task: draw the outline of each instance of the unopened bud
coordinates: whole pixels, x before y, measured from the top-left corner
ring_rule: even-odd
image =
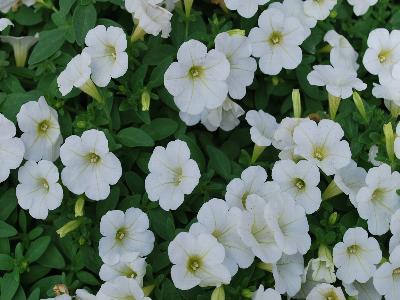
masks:
[[[337,212],[333,212],[329,217],[328,221],[329,225],[332,225],[336,224],[338,218],[338,214]]]
[[[150,93],[149,93],[146,88],[142,93],[141,97],[142,111],[149,111],[151,98]]]
[[[388,156],[391,162],[395,161],[394,160],[394,143],[395,137],[391,121],[383,126],[384,136],[385,134],[386,149]]]
[[[75,217],[80,217],[84,215],[84,210],[85,198],[82,196],[76,200],[75,207]]]
[[[295,118],[301,118],[301,114],[302,110],[301,101],[300,91],[297,89],[293,89],[292,94],[292,99],[294,115]]]
[[[56,231],[58,235],[59,233],[60,238],[62,238],[64,237],[71,232],[77,229],[81,225],[82,221],[77,219],[76,219],[67,223],[59,229]]]

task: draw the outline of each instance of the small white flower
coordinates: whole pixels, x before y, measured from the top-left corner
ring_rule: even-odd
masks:
[[[264,199],[269,192],[269,184],[265,182],[268,176],[264,168],[257,166],[251,166],[244,170],[241,175],[241,178],[235,178],[227,185],[226,190],[225,198],[229,207],[237,207],[241,209],[246,208],[246,204],[248,196],[255,194],[259,196]]]
[[[329,30],[324,37],[324,41],[328,42],[332,48],[330,52],[330,61],[332,66],[340,66],[344,68],[349,68],[347,67],[352,66],[355,71],[359,69],[359,65],[357,64],[358,54],[354,49],[347,39],[343,36],[339,34],[334,30]]]
[[[270,228],[273,232],[278,247],[287,255],[293,255],[298,252],[305,254],[309,249],[311,245],[311,238],[308,233],[309,226],[304,209],[299,205],[296,204],[289,194],[282,192],[281,195],[283,199],[277,199],[274,201],[269,201],[264,210],[264,216]]]
[[[164,78],[164,85],[168,91],[174,98],[175,103],[180,110],[193,115],[200,114],[205,108],[210,109],[216,108],[224,102],[227,96],[228,90],[228,86],[226,82],[230,72],[230,65],[224,54],[216,50],[207,51],[207,47],[199,41],[193,40],[189,40],[181,45],[176,56],[178,61],[171,64],[165,73]]]
[[[274,8],[268,8],[259,16],[258,23],[259,27],[256,27],[251,30],[249,36],[252,46],[252,53],[254,57],[260,57],[259,66],[262,72],[269,75],[276,75],[283,69],[295,69],[301,63],[302,57],[302,49],[299,47],[307,37],[308,33],[296,17],[286,16],[281,10]]]
[[[112,281],[118,277],[122,276],[135,279],[141,287],[143,284],[143,278],[146,272],[146,263],[145,258],[138,257],[136,253],[129,253],[126,255],[122,255],[120,258],[119,263],[115,264],[103,264],[99,272],[99,277],[104,281]]]
[[[324,283],[320,283],[322,284],[318,284],[315,288],[313,288],[307,297],[306,300],[324,300],[329,299],[342,300],[346,300],[346,299],[341,288],[339,287],[335,287],[329,284]]]
[[[373,278],[373,282],[374,286],[379,294],[385,297],[386,300],[396,300],[400,298],[400,291],[398,287],[400,284],[400,246],[397,246],[390,255],[389,262],[385,262],[378,268],[374,274]]]
[[[395,154],[398,159],[400,159],[400,122],[399,122],[396,127],[396,136],[394,144],[394,148]]]
[[[358,192],[365,184],[365,180],[367,173],[363,168],[357,166],[355,161],[351,160],[349,164],[345,167],[338,170],[335,175],[334,180],[336,184],[342,192],[349,196],[349,198],[353,206],[357,207],[356,197]]]
[[[108,141],[105,135],[102,131],[91,129],[83,133],[81,137],[73,135],[66,139],[60,150],[60,158],[65,167],[62,171],[61,176],[63,184],[73,193],[79,195],[84,193],[90,199],[98,201],[106,199],[110,193],[110,185],[116,185],[122,174],[122,169],[120,161],[113,153],[109,152]]]
[[[16,65],[18,67],[24,67],[27,59],[28,53],[31,47],[39,41],[39,35],[37,34],[33,36],[20,36],[16,37],[12,36],[0,36],[0,39],[2,42],[10,44],[13,48]]]
[[[360,217],[368,221],[368,230],[375,235],[381,235],[385,233],[389,230],[389,225],[392,214],[400,207],[400,197],[395,191],[400,188],[400,174],[397,172],[391,172],[391,168],[386,164],[380,165],[382,166],[372,168],[368,171],[365,182],[366,186],[362,187],[357,194],[356,198],[357,204],[357,209]]]
[[[0,11],[5,14],[9,12],[12,9],[17,9],[20,5],[31,6],[37,1],[35,0],[2,0],[0,3]]]
[[[191,194],[195,187],[198,185],[201,174],[196,161],[190,158],[190,150],[185,141],[176,140],[168,143],[166,148],[159,146],[154,149],[149,162],[148,166],[150,173],[145,180],[145,186],[148,196],[151,201],[159,201],[159,205],[165,210],[175,210],[183,203],[185,195]]]
[[[332,260],[324,257],[318,257],[318,258],[310,260],[308,266],[306,267],[310,268],[312,280],[318,282],[323,282],[332,283],[336,281],[336,277],[335,272],[334,265]]]
[[[374,75],[379,75],[379,78],[390,76],[392,76],[393,66],[400,61],[400,30],[394,30],[391,32],[384,28],[379,28],[370,32],[367,42],[368,48],[365,53],[363,59],[363,63],[368,72]]]
[[[204,233],[212,234],[225,249],[225,259],[223,263],[230,271],[232,275],[236,274],[238,267],[243,268],[248,268],[254,260],[254,256],[252,252],[242,241],[238,232],[238,221],[241,217],[241,210],[235,207],[229,209],[229,208],[225,201],[220,199],[212,199],[201,206],[197,216],[198,223],[194,223],[190,228],[190,233],[197,235]]]
[[[304,3],[304,10],[306,15],[313,17],[318,20],[322,20],[326,19],[329,15],[331,11],[337,3],[337,0],[306,0]]]
[[[183,290],[188,290],[198,285],[203,287],[208,286],[219,286],[222,284],[229,284],[231,277],[229,270],[223,264],[225,253],[224,247],[210,234],[202,234],[195,236],[190,233],[183,232],[178,234],[168,247],[168,255],[173,265],[171,271],[171,277],[176,288]]]
[[[18,125],[23,133],[21,139],[24,143],[26,151],[24,157],[28,160],[38,161],[42,159],[50,161],[54,161],[59,157],[60,147],[63,139],[61,135],[57,111],[48,105],[44,97],[40,97],[38,101],[30,101],[22,105],[17,116]]]
[[[254,74],[257,68],[257,64],[255,59],[251,57],[251,45],[249,39],[245,36],[238,34],[231,34],[227,32],[219,33],[215,40],[215,49],[224,54],[230,63],[230,73],[227,80],[229,95],[234,99],[242,99],[246,94],[246,87],[252,84],[254,79]]]
[[[239,234],[245,245],[249,246],[255,255],[262,261],[268,263],[275,263],[282,257],[282,251],[278,246],[275,240],[273,232],[264,217],[264,209],[266,204],[263,199],[256,195],[250,195],[247,200],[247,210],[242,213],[240,220],[238,220],[239,224]]]
[[[381,295],[377,292],[373,284],[373,279],[369,279],[366,283],[360,283],[356,281],[355,281],[351,284],[343,284],[345,290],[348,295],[360,300],[366,299],[371,300],[380,300],[382,299]]]
[[[399,80],[395,79],[391,76],[381,76],[379,79],[380,84],[378,84],[374,83],[374,88],[373,86],[372,92],[373,96],[377,98],[381,98],[385,100],[385,101],[389,101],[395,105],[400,105],[400,89]]]
[[[262,285],[261,284],[255,293],[252,297],[252,300],[281,300],[281,296],[276,290],[269,288],[264,290],[264,286]]]
[[[91,63],[92,79],[97,86],[104,87],[108,85],[112,78],[118,78],[124,75],[128,68],[128,56],[125,51],[127,47],[127,42],[125,32],[120,28],[111,26],[107,28],[101,24],[90,30],[89,30],[85,38],[85,43],[87,47],[83,49],[83,53],[88,54],[91,58]]]
[[[368,156],[368,160],[373,166],[377,167],[383,164],[381,161],[377,161],[376,159],[379,149],[377,145],[372,145],[369,150]]]
[[[226,7],[230,10],[237,10],[239,14],[240,15],[245,18],[249,18],[253,17],[256,13],[259,5],[263,5],[267,3],[269,0],[225,0]]]
[[[29,210],[29,214],[36,219],[46,219],[48,215],[49,210],[53,210],[57,208],[61,205],[63,197],[63,191],[61,186],[58,182],[59,178],[59,173],[57,167],[51,162],[42,160],[37,163],[32,161],[26,162],[24,166],[20,167],[18,174],[19,183],[16,189],[16,195],[18,200],[18,204],[24,209]]]
[[[104,263],[113,265],[118,263],[128,255],[132,255],[136,254],[142,256],[146,256],[153,250],[155,238],[153,233],[149,230],[149,220],[147,215],[141,210],[137,208],[129,208],[125,213],[119,210],[108,211],[101,219],[100,226],[100,231],[103,236],[99,242],[99,254]]]
[[[353,6],[353,10],[355,15],[358,16],[364,15],[368,10],[370,6],[376,5],[375,4],[379,1],[377,0],[347,0],[348,3]]]
[[[351,228],[346,231],[343,237],[343,242],[337,243],[333,249],[333,260],[335,265],[338,269],[336,275],[343,283],[350,284],[356,280],[361,283],[367,282],[372,276],[376,269],[375,265],[379,263],[382,258],[382,253],[378,243],[374,237],[368,237],[368,232],[360,227]]]
[[[349,98],[353,93],[353,89],[360,91],[364,90],[368,87],[364,82],[357,77],[357,72],[351,67],[339,65],[335,66],[327,65],[315,65],[312,70],[307,76],[307,80],[311,85],[320,86],[325,86],[328,93],[334,96],[344,99]]]
[[[23,159],[24,153],[25,152],[24,143],[18,138],[14,137],[16,133],[15,125],[0,113],[0,183],[4,181],[9,177],[11,169],[17,169],[20,165]]]
[[[280,185],[282,191],[287,192],[291,195],[296,202],[298,204],[304,208],[307,214],[311,214],[318,210],[322,201],[321,196],[321,192],[318,186],[320,179],[320,175],[318,167],[314,164],[308,161],[303,160],[296,163],[290,160],[283,160],[275,163],[275,164],[272,170],[272,179]]]
[[[268,146],[272,144],[275,132],[278,126],[275,117],[261,110],[258,111],[252,110],[247,112],[246,116],[246,120],[251,127],[250,132],[252,141],[259,146]]]
[[[340,169],[348,165],[351,159],[351,151],[348,142],[342,139],[344,135],[344,131],[338,123],[330,120],[321,120],[318,124],[314,121],[308,122],[303,122],[296,127],[294,131],[293,137],[295,144],[294,152],[317,165],[326,175],[333,175]]]
[[[96,300],[125,300],[129,299],[140,300],[152,300],[148,297],[145,297],[143,291],[136,281],[136,280],[124,277],[119,277],[111,281],[107,282],[102,285],[97,295],[96,296]]]
[[[0,32],[2,31],[9,26],[13,26],[13,24],[9,19],[5,18],[0,18]]]
[[[298,254],[287,256],[289,255],[283,255],[281,259],[277,263],[272,265],[272,271],[275,282],[275,289],[281,294],[287,293],[291,297],[295,295],[300,290],[301,286],[302,276],[304,269],[304,259],[301,254],[297,253]]]

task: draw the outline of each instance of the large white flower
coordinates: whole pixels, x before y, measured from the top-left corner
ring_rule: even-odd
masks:
[[[283,252],[288,255],[293,255],[298,252],[305,254],[309,249],[311,245],[311,238],[308,233],[309,227],[305,212],[302,206],[296,204],[289,194],[282,192],[281,195],[283,199],[278,199],[269,201],[264,210],[264,216],[268,224],[274,235],[276,243]]]
[[[20,183],[16,189],[16,195],[18,200],[18,204],[24,209],[29,210],[29,214],[36,219],[46,219],[48,215],[49,210],[54,210],[60,206],[63,198],[63,191],[61,186],[58,182],[59,178],[59,173],[57,167],[52,162],[43,160],[37,163],[32,161],[25,162],[25,165],[20,168],[18,172],[18,179]]]
[[[252,110],[247,112],[246,116],[246,120],[251,127],[250,132],[252,141],[257,145],[265,147],[272,144],[275,132],[278,126],[275,117],[261,110],[258,111]]]
[[[79,195],[84,193],[90,199],[98,201],[106,199],[110,193],[110,185],[116,185],[122,174],[122,169],[120,161],[113,153],[109,152],[108,141],[105,135],[102,131],[91,129],[83,133],[81,137],[73,135],[66,139],[60,150],[60,158],[65,167],[62,171],[61,176],[63,184],[73,193]]]
[[[248,197],[247,202],[247,210],[243,212],[240,219],[238,220],[239,224],[239,233],[245,245],[249,246],[255,255],[264,262],[269,263],[275,263],[282,257],[282,251],[278,246],[275,240],[274,234],[264,217],[264,209],[266,204],[264,200],[258,196],[253,194]]]
[[[138,283],[141,287],[143,284],[143,278],[146,273],[146,263],[145,258],[138,257],[136,253],[129,253],[126,255],[122,255],[120,258],[119,263],[115,264],[103,264],[99,272],[99,277],[104,281],[112,281],[118,277],[123,276],[129,278],[134,278]]]
[[[190,232],[196,235],[207,233],[213,235],[225,249],[225,259],[223,264],[229,269],[232,275],[236,274],[238,267],[243,268],[248,268],[254,260],[254,256],[252,252],[242,241],[237,230],[239,225],[238,220],[240,220],[242,212],[237,207],[229,208],[226,202],[220,199],[212,199],[201,206],[197,216],[198,223],[194,223],[190,228]]]
[[[230,63],[230,73],[227,80],[229,95],[234,99],[242,99],[246,94],[246,87],[252,84],[254,79],[254,74],[257,68],[257,64],[255,59],[251,57],[251,46],[249,40],[246,36],[227,32],[219,33],[215,40],[215,49],[224,54]]]
[[[240,15],[245,18],[250,18],[256,14],[259,5],[263,5],[267,3],[269,0],[225,0],[225,3],[228,9],[233,10],[237,10],[239,14]]]
[[[302,276],[304,269],[304,259],[301,254],[297,253],[298,254],[288,256],[284,254],[280,260],[275,264],[272,265],[272,271],[275,282],[275,288],[278,292],[282,294],[287,293],[291,297],[297,294],[301,287]]]
[[[332,48],[330,52],[330,61],[332,66],[340,66],[344,68],[349,68],[347,67],[352,66],[355,71],[359,68],[359,65],[357,64],[358,54],[354,49],[347,39],[343,36],[339,34],[334,30],[329,30],[324,37],[324,41],[328,42]]]
[[[344,283],[349,284],[357,280],[358,282],[365,283],[371,278],[376,269],[375,265],[379,263],[382,258],[382,253],[378,243],[374,237],[368,237],[368,232],[360,227],[352,228],[347,230],[343,237],[343,242],[337,243],[333,249],[333,260],[335,265],[338,269],[335,275]]]
[[[216,50],[207,51],[207,47],[199,41],[193,40],[189,40],[181,45],[176,56],[178,61],[171,64],[165,73],[164,78],[164,84],[169,93],[174,96],[175,103],[180,110],[193,115],[200,114],[205,108],[210,109],[216,108],[224,102],[227,96],[228,90],[228,86],[226,81],[230,72],[230,65],[224,54]]]
[[[363,63],[368,72],[374,75],[379,75],[380,79],[383,77],[391,76],[392,74],[393,66],[400,61],[400,30],[394,30],[391,32],[384,28],[379,28],[370,32],[367,42],[368,48],[365,53],[363,59]]]
[[[262,285],[261,284],[255,293],[252,297],[252,300],[281,300],[281,296],[276,290],[269,288],[264,290],[264,286]]]
[[[135,279],[128,278],[124,277],[119,277],[111,281],[107,282],[102,285],[99,291],[96,296],[96,300],[125,300],[129,299],[140,300],[152,300],[148,297],[145,297],[143,291]]]
[[[323,283],[322,283],[317,285],[317,286],[313,288],[307,297],[306,300],[324,300],[328,299],[341,300],[346,300],[346,299],[341,288],[339,287],[335,287],[329,284]]]
[[[292,196],[296,203],[303,207],[306,213],[309,214],[313,213],[319,209],[322,200],[321,197],[321,191],[317,186],[320,180],[320,175],[318,167],[309,161],[303,160],[296,163],[290,160],[283,160],[275,163],[275,164],[272,170],[272,179],[280,185],[282,191],[287,192]]]
[[[365,283],[360,283],[356,281],[350,284],[343,284],[345,290],[348,295],[360,300],[366,299],[371,300],[380,300],[382,299],[381,295],[377,292],[373,284],[373,280],[372,278]]]
[[[266,199],[266,196],[269,192],[269,184],[265,182],[268,176],[264,168],[257,166],[251,166],[244,170],[241,175],[241,178],[235,178],[227,185],[226,190],[225,198],[229,207],[237,207],[241,209],[246,208],[246,204],[248,196],[254,194],[259,196],[264,199]]]
[[[281,10],[274,8],[269,8],[262,13],[258,20],[259,27],[255,27],[250,31],[249,38],[251,42],[253,56],[260,57],[259,65],[262,72],[269,75],[276,75],[283,69],[295,69],[301,63],[302,57],[302,49],[299,47],[307,37],[308,32],[304,28],[297,18],[285,15]]]
[[[223,246],[210,234],[202,234],[195,236],[190,233],[179,233],[172,242],[168,245],[168,255],[173,265],[171,271],[171,276],[176,288],[183,290],[188,290],[198,285],[203,286],[219,286],[222,284],[229,284],[231,277],[229,270],[223,264],[225,257],[225,251]]]
[[[124,75],[128,68],[128,56],[125,51],[127,47],[127,41],[125,33],[121,28],[112,26],[107,28],[103,25],[99,25],[92,29],[89,30],[85,38],[85,43],[87,47],[83,49],[83,53],[88,54],[91,58],[92,79],[97,86],[103,87],[107,86],[112,78],[118,78]]]
[[[348,3],[353,6],[353,10],[355,15],[358,16],[364,15],[368,10],[370,6],[376,5],[375,4],[379,1],[377,0],[347,0]]]
[[[386,300],[396,300],[400,298],[400,289],[398,288],[400,284],[400,246],[397,246],[390,255],[389,261],[382,264],[376,271],[373,276],[373,283],[376,289],[380,295],[384,296]]]
[[[13,24],[9,19],[5,18],[0,18],[0,32],[2,31],[9,26],[13,26]]]
[[[400,174],[397,172],[391,172],[391,168],[386,164],[380,165],[382,166],[372,168],[368,171],[365,182],[366,186],[362,187],[357,194],[356,198],[357,204],[357,209],[360,217],[368,221],[368,230],[375,235],[381,235],[385,233],[389,230],[389,225],[391,217],[396,210],[400,207],[400,197],[396,192],[396,190],[400,189]]]
[[[103,236],[99,242],[99,254],[104,263],[113,265],[118,263],[128,255],[132,255],[136,254],[142,256],[146,256],[153,250],[155,237],[153,233],[149,230],[149,220],[147,215],[141,210],[137,208],[130,208],[125,212],[118,210],[109,211],[101,218],[100,227],[100,231]]]
[[[306,15],[313,17],[318,20],[322,20],[326,19],[329,15],[331,10],[332,10],[337,3],[337,0],[306,0],[304,3],[304,10]]]
[[[14,124],[0,113],[0,183],[4,181],[9,177],[11,169],[15,169],[19,167],[23,159],[24,153],[25,152],[24,143],[18,138],[14,137],[16,133],[16,129]]]
[[[148,196],[151,201],[159,201],[159,205],[165,210],[175,210],[183,203],[185,195],[189,195],[199,183],[199,179],[201,175],[197,163],[192,159],[190,159],[190,150],[185,141],[177,140],[169,142],[166,148],[159,146],[155,148],[149,162],[148,166],[150,173],[145,180],[145,186]]]
[[[30,101],[22,105],[17,116],[18,125],[23,133],[21,139],[24,143],[26,151],[25,151],[24,159],[37,161],[42,160],[55,161],[59,156],[60,148],[62,141],[57,111],[48,105],[44,97],[40,97],[38,101]]]

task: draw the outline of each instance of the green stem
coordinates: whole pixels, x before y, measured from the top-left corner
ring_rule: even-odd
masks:
[[[329,107],[329,111],[330,117],[333,121],[335,119],[338,109],[340,105],[341,98],[339,97],[334,96],[328,93]]]
[[[254,145],[251,161],[251,164],[254,164],[263,152],[264,151],[266,147],[264,146],[262,146]]]

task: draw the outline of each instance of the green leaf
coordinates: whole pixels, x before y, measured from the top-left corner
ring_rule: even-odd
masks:
[[[0,220],[6,220],[14,210],[16,208],[17,204],[16,194],[15,189],[10,189],[3,193],[0,197],[0,208],[1,206],[0,213]]]
[[[25,259],[30,263],[34,262],[40,258],[45,252],[49,246],[52,239],[48,236],[44,236],[37,239],[31,243],[25,255]]]
[[[118,133],[117,137],[120,143],[128,147],[150,147],[154,146],[154,141],[152,137],[143,130],[138,128],[130,127],[122,130]]]
[[[81,271],[76,274],[77,277],[82,283],[92,285],[98,285],[99,283],[99,282],[94,275],[88,272],[84,271]]]
[[[40,296],[40,289],[38,288],[36,289],[29,295],[28,300],[39,300]]]
[[[217,174],[226,179],[230,179],[231,171],[232,170],[231,163],[229,159],[225,154],[225,153],[218,149],[212,146],[208,146],[207,149],[208,154],[210,158],[210,162],[209,163],[210,167],[214,169]]]
[[[88,5],[79,5],[75,8],[72,20],[76,38],[76,40],[79,45],[83,45],[87,32],[91,29],[95,27],[96,24],[97,14],[96,10],[93,4]]]
[[[14,236],[18,233],[16,229],[12,226],[3,221],[0,220],[0,238],[5,238]]]
[[[18,289],[19,285],[19,281],[18,274],[14,273],[6,273],[3,277],[1,283],[1,288],[0,292],[1,300],[9,300],[13,299],[13,297]]]
[[[12,270],[14,266],[14,262],[13,258],[9,255],[4,254],[0,254],[0,270],[6,271],[10,271]]]
[[[178,123],[173,120],[165,118],[160,118],[152,120],[150,124],[143,125],[142,128],[145,131],[156,141],[164,139],[174,134],[178,128]]]
[[[148,214],[149,214],[149,218],[151,223],[151,229],[153,229],[155,233],[165,240],[169,241],[173,239],[175,235],[175,229],[174,220],[171,213],[163,210],[159,208],[155,208],[157,209],[150,210]]]
[[[33,49],[32,54],[31,54],[28,62],[30,65],[39,63],[50,57],[60,49],[63,45],[65,41],[65,36],[67,31],[64,27],[51,30],[47,31],[42,31],[39,36],[39,41]]]
[[[62,255],[58,249],[52,244],[50,244],[46,251],[44,253],[37,261],[40,265],[50,268],[59,269],[61,269],[65,267],[65,261]]]

